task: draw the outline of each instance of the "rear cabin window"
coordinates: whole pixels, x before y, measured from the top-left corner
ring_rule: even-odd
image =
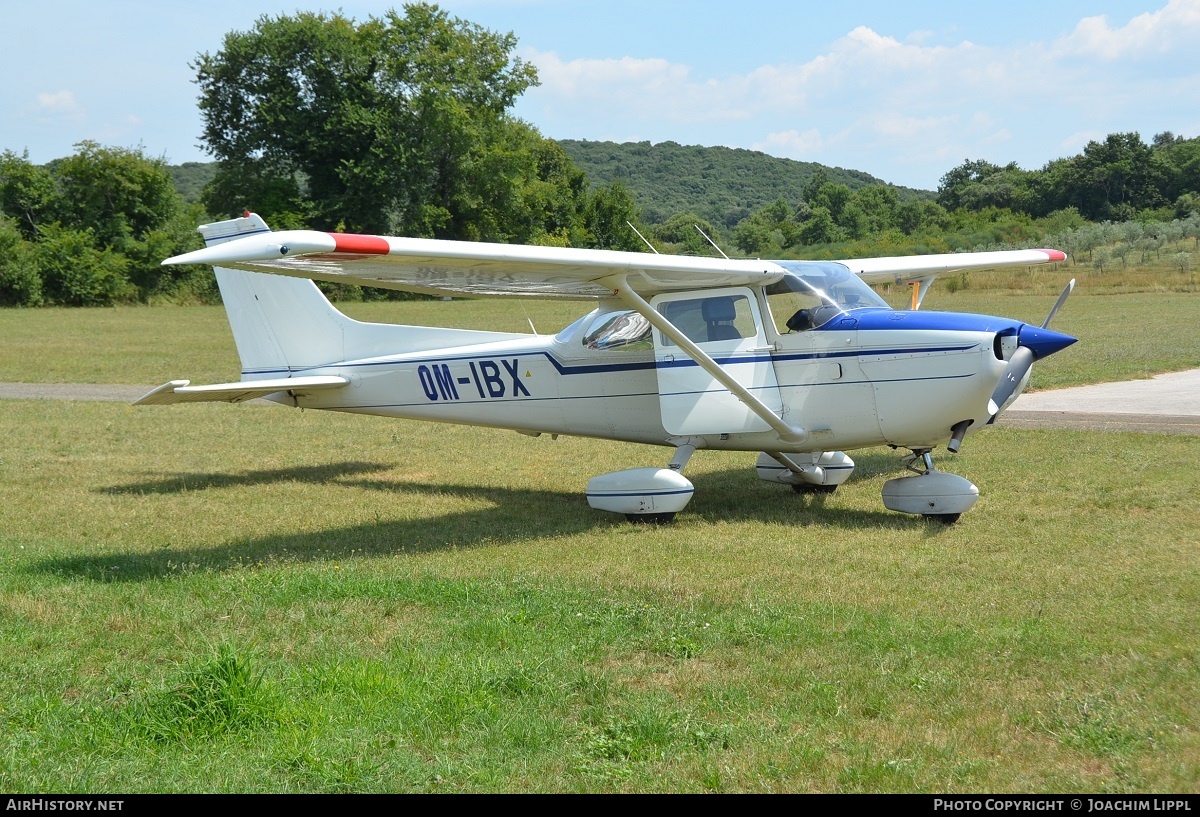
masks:
[[[648,350],[652,349],[651,326],[642,315],[633,311],[623,311],[601,315],[594,321],[582,340],[584,347],[593,350]]]

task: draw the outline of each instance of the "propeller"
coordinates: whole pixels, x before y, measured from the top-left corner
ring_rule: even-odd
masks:
[[[1034,361],[1050,355],[1076,342],[1076,338],[1048,329],[1050,323],[1072,292],[1076,282],[1073,278],[1066,286],[1040,327],[1025,325],[1020,330],[1018,347],[1010,358],[1006,369],[993,393],[989,407],[990,422],[994,421],[1007,401],[1011,399],[1030,370]]]
[[[1076,281],[1075,279],[1071,279],[1066,286],[1049,312],[1045,320],[1041,325],[1043,329],[1048,328],[1051,321],[1066,301],[1073,291]]]

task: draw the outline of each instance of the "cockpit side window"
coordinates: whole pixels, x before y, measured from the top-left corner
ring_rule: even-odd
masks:
[[[780,335],[795,331],[803,331],[813,327],[812,318],[813,311],[824,305],[822,299],[810,291],[797,291],[773,286],[767,289],[768,307],[777,331]]]
[[[873,308],[891,309],[887,303],[856,276],[840,264],[816,262],[781,262],[782,266],[789,268],[789,273],[765,290],[770,311],[777,330],[781,335],[793,332],[800,332],[821,326],[837,316],[856,309]]]

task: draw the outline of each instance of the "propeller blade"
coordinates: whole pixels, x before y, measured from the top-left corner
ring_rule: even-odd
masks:
[[[1072,292],[1076,282],[1076,279],[1071,279],[1060,295],[1041,326],[1043,328],[1048,328],[1051,321],[1066,301]]]
[[[1006,403],[1011,399],[1030,370],[1035,360],[1043,358],[1063,349],[1077,341],[1074,337],[1048,329],[1049,324],[1072,292],[1076,282],[1073,278],[1063,290],[1041,326],[1023,325],[1019,335],[1019,345],[1009,360],[1008,364],[993,393],[989,407],[990,416],[989,423],[994,422]]]
[[[1008,399],[1012,396],[1031,367],[1035,358],[1033,351],[1028,346],[1019,346],[1009,360],[1008,365],[991,398],[994,408],[993,417],[998,413]]]

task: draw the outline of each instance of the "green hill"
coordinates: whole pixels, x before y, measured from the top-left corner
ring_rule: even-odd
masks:
[[[723,227],[732,227],[753,211],[781,197],[793,205],[800,200],[802,187],[819,171],[824,171],[829,180],[855,189],[888,183],[864,172],[775,157],[757,151],[719,147],[686,146],[670,141],[653,144],[649,142],[626,143],[558,140],[576,164],[586,172],[589,184],[608,184],[619,180],[632,192],[646,223],[662,223],[676,213],[691,212]],[[932,199],[935,193],[896,186],[900,200]]]
[[[572,140],[558,140],[576,165],[585,171],[590,185],[605,185],[619,180],[631,191],[641,211],[642,221],[661,224],[677,213],[689,212],[729,229],[755,210],[781,197],[793,205],[801,199],[800,190],[819,171],[824,171],[829,180],[855,189],[888,183],[863,172],[774,157],[761,152],[723,147],[685,146],[669,141],[652,145],[648,142],[624,143]],[[198,201],[201,189],[215,174],[216,164],[191,162],[169,168],[177,188],[186,201]],[[933,198],[935,193],[896,186],[901,201]]]
[[[167,168],[171,175],[174,186],[184,200],[190,203],[198,202],[204,186],[214,177],[217,166],[215,162],[206,163],[188,162],[181,165],[172,165]]]

